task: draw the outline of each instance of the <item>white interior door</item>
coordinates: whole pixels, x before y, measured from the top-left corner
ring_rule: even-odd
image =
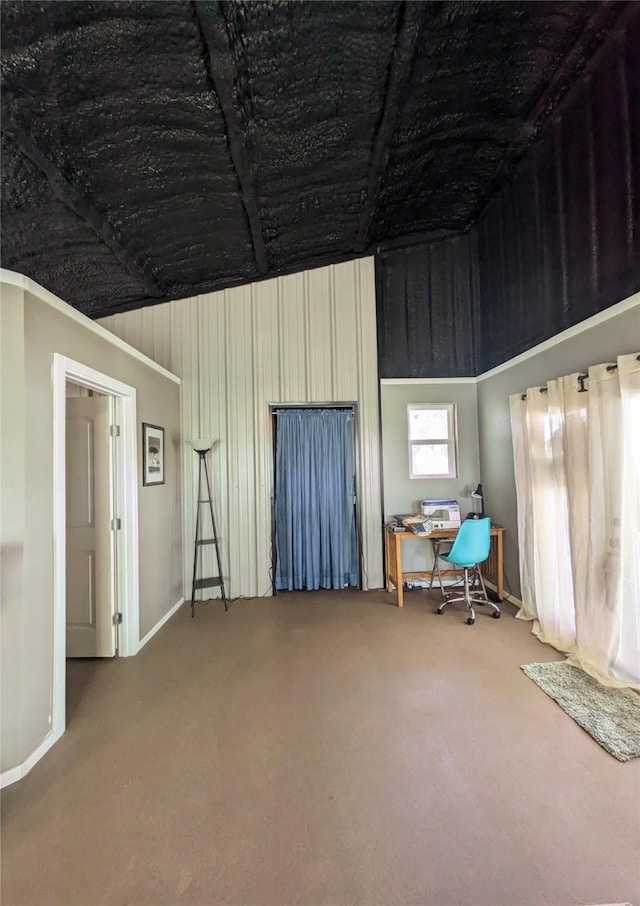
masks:
[[[66,399],[66,652],[68,657],[111,657],[116,654],[110,540],[110,506],[111,488],[109,450],[110,399],[105,396]]]

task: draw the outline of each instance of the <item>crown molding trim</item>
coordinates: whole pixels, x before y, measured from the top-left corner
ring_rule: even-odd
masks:
[[[93,321],[78,311],[51,292],[24,275],[0,267],[0,284],[6,284],[16,286],[31,294],[63,315],[69,318],[107,342],[120,349],[175,383],[181,384],[180,378],[102,326]]]

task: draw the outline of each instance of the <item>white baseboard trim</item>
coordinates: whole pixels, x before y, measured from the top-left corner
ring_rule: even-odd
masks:
[[[140,641],[138,647],[139,652],[147,643],[178,610],[184,603],[185,599],[183,595],[177,602],[146,634]]]
[[[35,765],[61,737],[65,729],[59,730],[51,729],[39,746],[19,765],[0,773],[0,789],[10,785],[24,778]],[[138,651],[149,641],[176,612],[186,600],[182,596],[176,603],[139,642]]]
[[[520,608],[522,607],[522,601],[513,595],[505,593],[503,599],[508,601],[514,604]],[[485,578],[484,580],[486,586],[497,592],[497,586]]]
[[[19,765],[5,771],[0,774],[0,789],[12,784],[22,779],[60,738],[63,734],[65,730],[55,730],[51,729],[40,745]]]

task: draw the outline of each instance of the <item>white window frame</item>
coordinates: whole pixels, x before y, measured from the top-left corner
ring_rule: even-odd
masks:
[[[410,479],[445,479],[458,477],[457,434],[457,416],[456,405],[452,403],[409,403],[407,407],[407,426],[409,473]],[[449,432],[448,439],[424,439],[416,440],[411,438],[411,412],[418,410],[443,410],[448,410]],[[449,468],[447,474],[433,474],[413,473],[412,445],[440,445],[447,446]]]

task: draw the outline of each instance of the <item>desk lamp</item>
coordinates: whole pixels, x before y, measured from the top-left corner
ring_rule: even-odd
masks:
[[[482,484],[478,483],[475,489],[470,493],[471,501],[471,511],[466,518],[471,519],[479,519],[485,517],[484,506],[484,499],[483,495]]]

